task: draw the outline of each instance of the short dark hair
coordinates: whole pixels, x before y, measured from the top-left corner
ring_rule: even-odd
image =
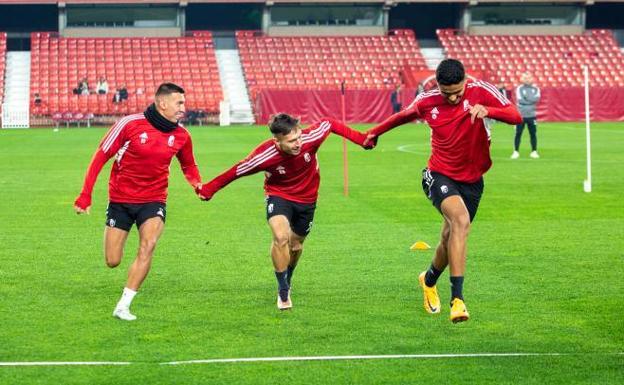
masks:
[[[177,93],[184,94],[185,92],[183,88],[173,83],[162,83],[158,88],[155,95],[157,97],[162,96],[169,95],[173,93]]]
[[[292,130],[298,126],[300,121],[299,119],[285,113],[278,113],[271,116],[270,120],[268,125],[271,132],[275,135],[280,134],[285,135],[289,134]]]
[[[465,77],[465,70],[463,64],[459,60],[453,59],[446,59],[441,61],[436,70],[436,80],[438,84],[443,85],[454,85],[459,83],[463,81]]]

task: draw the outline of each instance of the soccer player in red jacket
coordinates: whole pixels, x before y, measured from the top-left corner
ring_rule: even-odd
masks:
[[[130,229],[135,222],[139,232],[139,247],[137,256],[129,269],[127,282],[120,299],[113,312],[113,316],[128,321],[137,319],[130,311],[130,304],[149,271],[155,246],[164,229],[169,171],[172,158],[177,157],[187,181],[195,188],[201,187],[201,178],[194,157],[190,133],[177,123],[185,111],[185,98],[183,88],[171,83],[160,84],[155,96],[155,101],[144,112],[122,118],[110,129],[101,142],[90,163],[81,193],[75,201],[74,208],[77,214],[89,213],[92,191],[98,175],[104,165],[111,157],[115,156],[109,180],[109,201],[104,238],[104,252],[107,266],[113,268],[119,265]]]
[[[392,116],[368,131],[367,143],[393,128],[418,119],[425,120],[431,129],[431,154],[427,167],[423,171],[422,185],[424,192],[443,216],[441,238],[429,269],[419,275],[419,283],[423,290],[425,310],[429,313],[440,313],[440,302],[436,287],[437,280],[446,267],[450,265],[451,297],[450,320],[454,322],[466,321],[469,317],[463,298],[463,284],[465,268],[467,238],[483,192],[483,174],[491,167],[490,150],[490,130],[484,118],[489,118],[517,125],[522,119],[516,107],[492,85],[483,81],[466,79],[463,65],[459,60],[447,59],[439,64],[436,71],[438,88],[418,95],[408,108]]]
[[[331,119],[324,119],[304,129],[300,128],[298,119],[281,112],[270,119],[269,127],[274,137],[265,141],[258,146],[244,159],[203,186],[198,193],[203,200],[210,200],[216,192],[238,178],[255,173],[265,171],[265,184],[267,221],[272,233],[271,255],[278,284],[277,307],[281,310],[291,309],[290,286],[292,277],[302,252],[304,242],[311,229],[315,210],[320,180],[317,152],[321,145],[332,132],[346,138],[359,145],[363,145],[366,135]]]

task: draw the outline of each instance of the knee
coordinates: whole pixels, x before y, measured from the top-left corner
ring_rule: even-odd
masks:
[[[451,221],[451,227],[450,232],[461,235],[467,237],[470,231],[470,218],[468,213],[459,216]]]
[[[107,256],[106,259],[106,264],[109,268],[113,268],[117,267],[120,263],[120,259],[112,259]]]
[[[105,259],[106,265],[110,268],[114,268],[118,266],[120,264],[121,260],[122,254],[114,252],[109,252],[107,249],[105,252]]]
[[[289,238],[288,234],[284,233],[286,234],[274,234],[273,240],[273,244],[275,247],[282,248],[287,247],[289,244]]]
[[[148,258],[152,255],[154,251],[156,246],[156,242],[155,240],[147,239],[143,239],[140,243],[139,252],[139,257]]]

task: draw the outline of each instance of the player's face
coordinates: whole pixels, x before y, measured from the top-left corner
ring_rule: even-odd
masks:
[[[437,85],[442,95],[446,100],[449,104],[454,105],[458,104],[463,96],[465,89],[465,79],[461,82],[456,84],[450,85]]]
[[[297,127],[290,132],[290,133],[285,135],[277,134],[274,138],[274,140],[281,150],[287,154],[292,155],[297,155],[301,152],[302,142],[301,137],[302,133],[300,128]]]
[[[177,123],[184,116],[185,110],[185,95],[177,92],[162,96],[158,98],[157,103],[159,108],[159,112],[168,120],[172,122]]]

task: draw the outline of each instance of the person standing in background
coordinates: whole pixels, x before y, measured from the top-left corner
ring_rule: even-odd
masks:
[[[402,107],[401,98],[400,94],[401,88],[400,84],[396,86],[395,90],[391,93],[391,98],[390,96],[393,112],[394,113],[399,113]]]
[[[524,73],[521,78],[522,84],[516,88],[516,102],[523,120],[521,124],[516,125],[516,130],[514,142],[514,150],[510,159],[516,159],[520,157],[519,148],[525,124],[527,125],[529,131],[531,144],[531,150],[530,157],[534,159],[540,158],[537,149],[537,141],[536,106],[539,101],[541,96],[539,88],[533,84],[533,79],[532,75],[528,73]]]

